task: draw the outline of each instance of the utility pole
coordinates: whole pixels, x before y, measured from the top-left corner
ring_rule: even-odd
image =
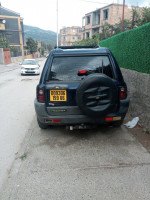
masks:
[[[125,0],[123,0],[123,5],[122,18],[122,33],[124,30],[124,12],[125,4]]]
[[[58,47],[58,0],[57,1],[57,49]]]

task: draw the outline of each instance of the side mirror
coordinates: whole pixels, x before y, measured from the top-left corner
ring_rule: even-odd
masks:
[[[19,65],[22,65],[22,63],[19,63]]]
[[[40,64],[37,65],[40,67]]]

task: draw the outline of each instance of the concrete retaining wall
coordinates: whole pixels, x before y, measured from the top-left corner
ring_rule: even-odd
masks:
[[[134,117],[138,116],[140,119],[141,124],[150,129],[150,76],[149,74],[145,74],[130,70],[124,69],[123,68],[121,69],[125,82],[127,83],[130,99],[130,104],[129,111],[132,115]]]
[[[31,53],[30,55],[28,55],[24,56],[24,59],[32,59],[33,57]]]
[[[0,48],[0,64],[4,64],[4,57],[3,48]]]
[[[22,56],[18,56],[20,57],[11,57],[11,62],[13,63],[17,63],[22,62]]]

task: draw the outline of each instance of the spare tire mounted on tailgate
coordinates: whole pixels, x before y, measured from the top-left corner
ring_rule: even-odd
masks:
[[[82,81],[77,89],[76,94],[76,100],[77,104],[82,111],[86,114],[93,117],[95,116],[96,117],[104,116],[116,110],[117,108],[118,91],[116,86],[112,79],[105,75],[106,74],[101,74],[95,73],[97,74],[92,74],[88,76]]]

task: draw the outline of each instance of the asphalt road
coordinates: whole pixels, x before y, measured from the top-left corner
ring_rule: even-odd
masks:
[[[20,76],[20,64],[11,64],[6,66],[4,65],[0,65],[0,189],[2,185],[9,172],[11,165],[15,158],[15,155],[18,151],[25,136],[25,135],[29,128],[32,118],[33,120],[34,112],[33,102],[35,97],[36,91],[35,93],[35,88],[38,82],[40,76]],[[43,66],[45,59],[38,62]]]
[[[26,77],[22,77],[17,81],[13,81],[1,90],[8,99],[2,99],[8,112],[0,105],[4,115],[1,124],[7,123],[4,128],[0,126],[2,134],[0,141],[0,150],[5,167],[10,159],[9,154],[11,157],[9,164],[7,178],[5,182],[3,180],[3,190],[1,190],[0,199],[5,200],[82,200],[136,200],[150,199],[150,155],[146,150],[130,133],[123,125],[121,128],[105,127],[101,127],[92,130],[70,131],[65,130],[65,127],[54,127],[46,130],[42,130],[38,127],[33,106],[33,100],[35,95],[34,90],[38,77],[27,77],[32,80],[20,81]],[[24,93],[21,101],[16,99],[20,87]],[[11,85],[17,89],[12,91]],[[14,93],[9,101],[10,94]],[[1,140],[2,138],[5,142],[5,146]],[[10,137],[8,145],[6,141]],[[4,168],[2,162],[0,168]],[[12,166],[9,165],[14,160]],[[17,104],[13,105],[16,100]],[[11,102],[10,106],[6,106]],[[7,93],[7,87],[9,90]],[[20,104],[22,101],[22,107]]]

